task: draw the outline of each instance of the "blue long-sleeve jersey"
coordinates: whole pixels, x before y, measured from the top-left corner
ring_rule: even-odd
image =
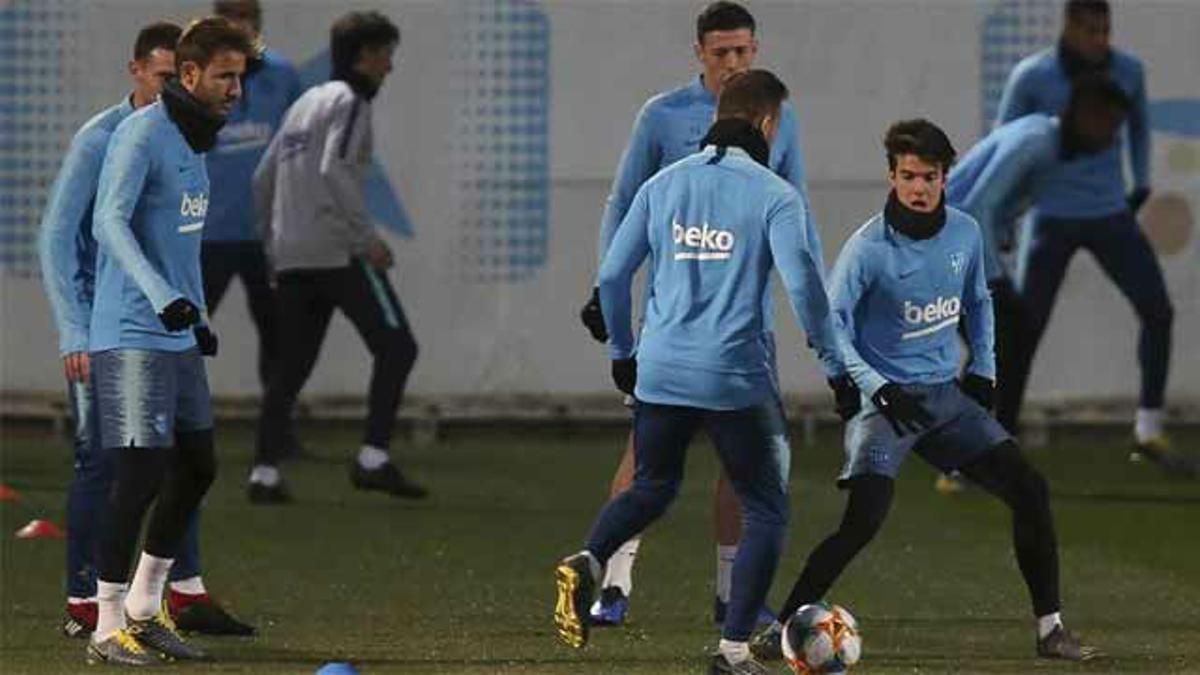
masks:
[[[963,317],[972,356],[968,371],[990,379],[995,379],[993,312],[983,268],[983,249],[979,226],[970,216],[953,208],[946,208],[946,223],[940,232],[927,240],[914,240],[896,231],[880,212],[847,239],[830,278],[830,301],[846,367],[862,392],[870,398],[886,381],[901,384],[931,384],[951,381],[959,375],[960,347],[956,328]]]
[[[652,176],[662,169],[699,151],[702,140],[715,119],[717,99],[703,84],[701,76],[697,75],[686,85],[650,98],[644,105],[636,118],[629,142],[620,160],[601,221],[598,249],[598,261],[602,262],[618,227],[624,218],[639,188]],[[807,209],[807,193],[799,124],[792,103],[784,102],[776,139],[772,144],[769,162],[771,169],[799,191]],[[817,254],[821,253],[818,240]]]
[[[267,50],[259,67],[245,77],[242,97],[231,112],[219,134],[216,146],[206,156],[211,188],[208,217],[204,231],[204,241],[246,241],[259,239],[253,205],[252,176],[270,141],[278,130],[289,107],[302,93],[300,78],[292,64],[274,50]]]
[[[92,231],[92,213],[99,175],[110,137],[120,122],[133,112],[132,102],[127,98],[95,115],[82,126],[73,137],[51,191],[43,217],[38,244],[43,284],[52,307],[59,336],[60,354],[87,351],[90,320],[94,295],[96,244]]]
[[[631,290],[633,275],[646,257],[650,255],[649,290],[645,319],[637,350],[638,368],[637,397],[646,402],[721,410],[744,408],[759,403],[774,392],[763,334],[766,320],[762,299],[773,267],[778,268],[792,306],[829,377],[844,373],[822,277],[822,263],[808,237],[807,211],[799,193],[788,183],[750,158],[742,149],[730,148],[722,156],[711,146],[661,171],[640,188],[599,270],[600,303],[611,335],[610,350],[614,360],[634,355]]]
[[[1125,182],[1122,160],[1122,142],[1108,150],[1079,160],[1061,164],[1044,177],[1034,206],[1039,214],[1059,218],[1098,218],[1118,213],[1127,208]],[[1006,84],[998,110],[997,126],[1033,113],[1062,115],[1070,100],[1071,82],[1061,63],[1056,48],[1049,48],[1023,59],[1013,70]],[[1141,188],[1150,186],[1150,127],[1143,65],[1137,58],[1121,50],[1112,49],[1109,75],[1129,96],[1133,104],[1123,132],[1124,140],[1128,144],[1134,186]]]
[[[203,310],[205,306],[200,267],[200,244],[207,209],[209,186],[203,154],[194,152],[159,101],[131,114],[119,125],[111,137],[100,175],[93,217],[93,229],[98,246],[96,285],[90,337],[90,351],[123,348],[183,351],[196,344],[191,330],[168,332],[156,315],[172,302],[182,296]]]
[[[983,238],[985,273],[989,281],[1008,276],[999,254],[1002,243],[1011,242],[1014,236],[1013,227],[1021,206],[1029,195],[1039,195],[1042,176],[1058,167],[1060,152],[1060,127],[1058,118],[1036,112],[998,127],[972,147],[951,170],[945,191],[946,203],[971,215],[979,224]]]

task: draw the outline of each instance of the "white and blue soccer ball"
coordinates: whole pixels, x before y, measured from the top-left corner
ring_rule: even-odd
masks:
[[[861,658],[862,641],[855,618],[843,607],[824,602],[801,606],[783,627],[782,648],[785,659],[794,672],[800,675],[807,675],[819,673],[844,673]]]

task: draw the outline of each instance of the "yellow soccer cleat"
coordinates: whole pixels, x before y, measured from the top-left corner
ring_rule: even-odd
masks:
[[[585,551],[563,559],[558,565],[555,571],[557,594],[555,613],[555,622],[559,637],[568,645],[575,648],[581,648],[586,645],[589,637],[589,608],[592,603],[596,584],[593,569],[593,561]]]

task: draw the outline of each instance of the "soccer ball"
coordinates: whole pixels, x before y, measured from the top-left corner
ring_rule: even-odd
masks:
[[[785,659],[794,672],[800,675],[820,673],[844,673],[860,659],[862,643],[856,620],[844,607],[823,602],[801,606],[783,627],[782,648]]]

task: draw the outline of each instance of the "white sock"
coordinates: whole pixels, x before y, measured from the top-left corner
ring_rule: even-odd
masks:
[[[68,605],[73,605],[94,603],[98,602],[96,596],[92,596],[87,598],[84,598],[69,596],[67,600]]]
[[[203,583],[201,576],[197,575],[190,578],[182,580],[170,582],[170,589],[178,593],[189,595],[202,595],[206,594],[206,589]]]
[[[251,472],[249,480],[252,483],[258,483],[269,487],[277,485],[281,481],[281,476],[277,467],[266,465],[255,465]]]
[[[1043,639],[1053,632],[1055,628],[1062,625],[1061,612],[1054,612],[1054,613],[1039,617],[1037,618],[1038,628],[1038,635],[1039,639]]]
[[[156,557],[143,552],[130,585],[128,595],[125,602],[125,608],[131,618],[139,620],[149,619],[157,614],[161,609],[163,591],[173,559]]]
[[[1138,443],[1144,443],[1156,438],[1163,436],[1163,424],[1164,412],[1162,408],[1156,409],[1139,408],[1136,413],[1135,424],[1135,437]]]
[[[632,569],[635,562],[640,543],[640,536],[627,541],[608,559],[604,579],[601,588],[618,587],[626,597],[630,596],[632,588]]]
[[[751,654],[749,648],[748,643],[744,641],[733,641],[722,638],[719,643],[718,651],[724,655],[730,664],[735,664],[740,663],[749,659]]]
[[[122,583],[113,583],[97,580],[97,591],[98,617],[96,629],[91,638],[93,642],[99,643],[126,627],[124,604],[127,585]]]
[[[716,595],[721,602],[728,603],[730,599],[733,566],[738,550],[738,545],[723,545],[717,544],[717,556]]]
[[[386,464],[390,461],[390,457],[387,451],[370,445],[363,445],[360,449],[357,457],[357,461],[360,466],[367,470],[374,470]]]

